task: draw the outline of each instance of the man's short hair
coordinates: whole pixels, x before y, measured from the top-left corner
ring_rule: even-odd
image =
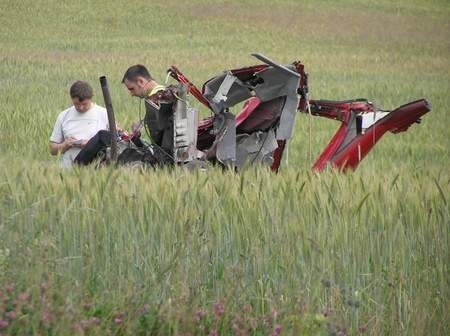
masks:
[[[83,81],[75,81],[77,82],[73,83],[70,89],[70,95],[72,99],[74,98],[78,98],[79,100],[80,101],[84,101],[86,99],[91,99],[93,96],[93,90],[92,88],[87,82]]]
[[[138,64],[132,66],[128,68],[123,77],[122,82],[124,84],[125,80],[132,81],[136,81],[137,77],[142,77],[148,80],[153,80],[153,78],[150,73],[145,66],[141,65],[142,64]]]

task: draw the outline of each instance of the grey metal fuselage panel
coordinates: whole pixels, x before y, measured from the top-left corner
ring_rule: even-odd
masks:
[[[234,119],[227,109],[254,96],[258,97],[263,103],[281,97],[287,97],[282,110],[278,127],[276,130],[276,139],[285,140],[290,138],[292,134],[299,98],[297,91],[300,80],[300,75],[295,71],[295,67],[291,65],[279,65],[263,55],[259,54],[252,54],[252,55],[270,66],[256,73],[248,80],[242,81],[234,75],[231,71],[227,71],[211,79],[205,83],[203,95],[208,101],[218,120],[214,124],[217,145],[217,157],[222,161],[235,162],[235,156],[236,141],[235,137],[236,133]]]

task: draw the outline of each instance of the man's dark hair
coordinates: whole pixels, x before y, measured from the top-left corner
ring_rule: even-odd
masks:
[[[148,80],[153,80],[153,78],[149,72],[146,67],[140,64],[138,64],[132,66],[128,68],[123,77],[122,82],[123,84],[126,80],[135,82],[138,76],[142,77]]]
[[[83,81],[77,81],[71,86],[70,91],[70,95],[72,99],[74,98],[78,98],[79,100],[80,101],[84,101],[86,99],[91,99],[93,96],[93,90],[92,88],[87,82]]]

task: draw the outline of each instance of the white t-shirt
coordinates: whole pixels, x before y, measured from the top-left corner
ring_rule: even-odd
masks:
[[[87,140],[93,137],[99,130],[105,130],[109,128],[107,113],[105,108],[92,103],[91,109],[83,113],[78,112],[73,105],[59,114],[50,138],[50,142],[61,143],[68,137],[73,137],[78,140]],[[72,147],[63,154],[61,158],[61,165],[64,167],[70,167],[78,153],[82,150],[77,147]]]

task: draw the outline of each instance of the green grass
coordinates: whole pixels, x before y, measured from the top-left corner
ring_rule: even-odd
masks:
[[[2,2],[0,14],[0,269],[0,334],[143,334],[206,335],[215,330],[221,335],[236,334],[271,335],[281,327],[283,335],[329,335],[366,333],[372,335],[444,335],[449,328],[450,144],[449,134],[450,80],[450,7],[447,1],[332,1],[199,1],[181,2],[106,1],[72,2],[45,1]],[[310,172],[308,122],[312,123],[313,158],[317,158],[339,124],[299,114],[289,149],[289,161],[276,176],[261,168],[234,174],[213,168],[204,173],[189,173],[183,170],[139,171],[122,168],[60,170],[56,159],[48,154],[48,139],[58,113],[69,106],[68,87],[79,78],[93,83],[97,102],[103,104],[97,77],[107,74],[117,119],[126,128],[139,117],[139,101],[131,98],[119,81],[129,64],[144,63],[161,83],[170,64],[175,64],[197,85],[223,70],[256,63],[248,54],[257,51],[285,64],[301,58],[310,74],[311,98],[341,99],[367,97],[386,109],[426,96],[434,109],[404,134],[387,134],[354,172],[343,174],[329,170],[318,175]]]

